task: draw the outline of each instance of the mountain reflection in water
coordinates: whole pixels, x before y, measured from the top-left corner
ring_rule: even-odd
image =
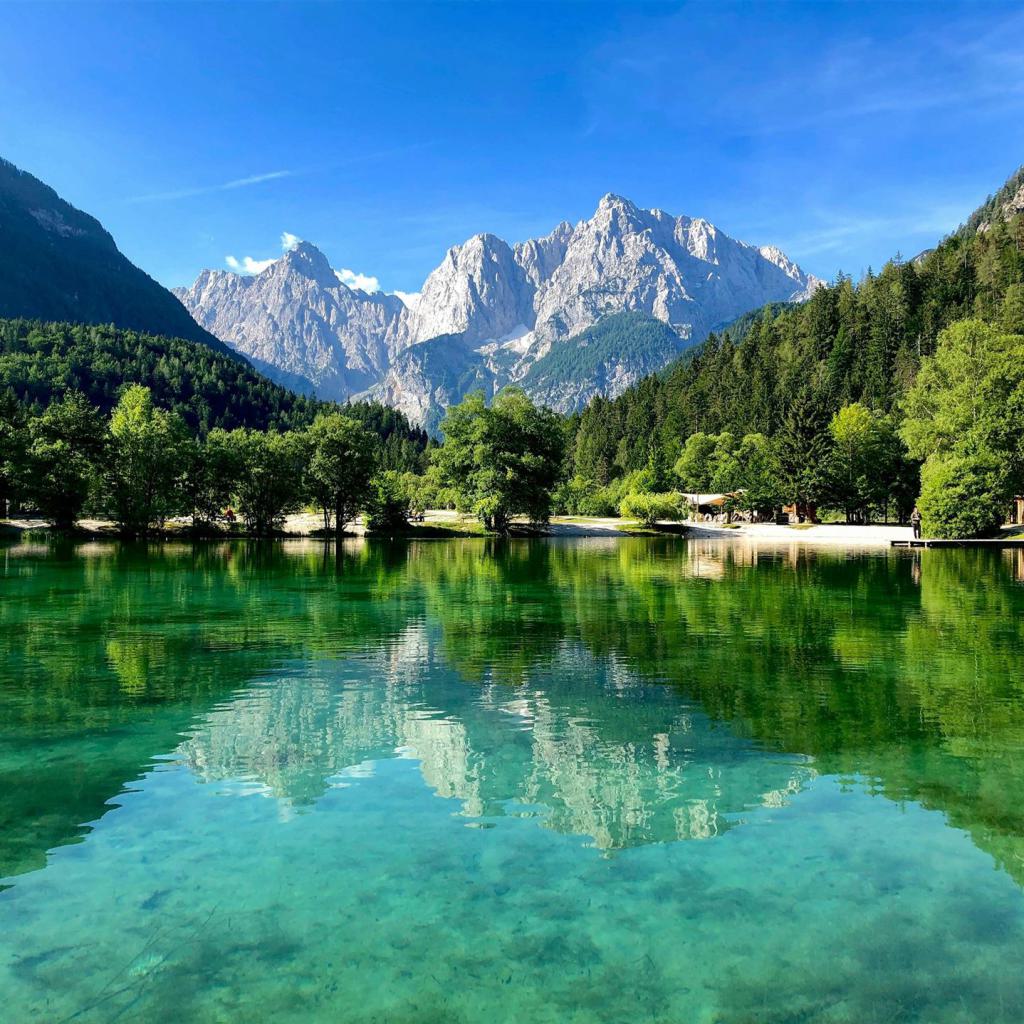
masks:
[[[6,873],[37,865],[45,848],[72,839],[157,758],[182,756],[201,780],[246,777],[296,806],[314,802],[339,772],[382,757],[417,756],[427,785],[461,801],[466,816],[535,815],[551,828],[588,837],[601,849],[719,834],[752,807],[780,802],[816,772],[862,776],[894,799],[916,799],[943,810],[1016,875],[1024,788],[1014,752],[1024,738],[1022,619],[1024,596],[1013,552],[842,553],[793,547],[782,550],[671,539],[645,541],[348,543],[338,555],[316,543],[125,546],[97,543],[60,548],[23,544],[2,549],[5,599],[0,606],[5,677],[0,695],[6,728],[0,764],[8,780],[0,864]],[[66,770],[84,757],[92,761],[86,774]]]
[[[419,624],[363,664],[319,665],[311,672],[306,666],[264,681],[208,714],[178,752],[201,781],[240,780],[258,785],[260,791],[298,807],[313,805],[338,779],[356,785],[353,768],[396,756],[417,760],[425,783],[440,797],[457,799],[467,818],[532,817],[558,831],[586,836],[602,849],[716,836],[740,821],[743,811],[760,806],[779,806],[814,773],[809,759],[768,754],[678,698],[668,687],[643,683],[618,665],[598,662],[584,650],[566,647],[529,685],[486,684],[470,688],[445,670],[444,661],[435,657],[426,626]]]
[[[985,551],[843,552],[666,538],[612,540],[368,542],[153,546],[17,544],[0,549],[0,989],[11,1020],[279,1021],[305,1024],[443,1021],[612,1024],[627,1020],[934,1024],[1015,1024],[1024,1018],[1024,976],[1012,969],[1024,944],[1024,587],[1018,554]]]

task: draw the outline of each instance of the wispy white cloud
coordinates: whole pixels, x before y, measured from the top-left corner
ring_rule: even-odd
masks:
[[[358,289],[368,293],[381,291],[378,277],[366,275],[344,268],[335,272],[338,279],[349,288]]]
[[[226,264],[232,269],[238,272],[255,275],[264,271],[276,261],[276,258],[270,258],[262,260],[256,260],[249,256],[245,256],[240,262],[236,257],[230,255],[225,258]]]
[[[194,187],[131,197],[126,201],[133,203],[173,200],[216,193],[243,188],[270,181],[291,177],[295,172],[288,170],[282,170],[246,176],[214,185]]]
[[[220,186],[220,190],[226,190],[239,188],[268,181],[275,180],[292,176],[293,171],[283,170],[248,176],[230,181]]]
[[[1024,28],[1024,16],[1007,6],[1000,16],[965,5],[957,14],[917,18],[909,25],[896,19],[885,34],[866,26],[860,30],[823,32],[820,45],[809,48],[799,29],[773,26],[772,46],[766,47],[749,30],[763,22],[741,6],[725,12],[712,23],[695,25],[691,10],[673,8],[638,20],[634,31],[609,37],[589,56],[580,80],[585,82],[580,130],[583,135],[619,132],[637,116],[667,122],[675,129],[759,139],[838,129],[841,138],[853,131],[906,130],[908,126],[931,127],[933,118],[946,116],[976,124],[978,117],[1016,117],[1024,106],[1024,55],[1018,41]],[[756,82],[737,69],[723,76],[716,57],[732,36],[740,50],[733,55],[738,66],[751,56],[750,39],[757,45]],[[677,55],[686,48],[687,76],[678,76]]]
[[[236,272],[253,275],[261,273],[277,261],[281,257],[271,257],[263,259],[256,259],[250,256],[245,256],[240,260],[231,254],[225,257],[226,265]],[[295,248],[302,240],[299,236],[287,231],[282,231],[280,238],[281,250],[285,253]]]

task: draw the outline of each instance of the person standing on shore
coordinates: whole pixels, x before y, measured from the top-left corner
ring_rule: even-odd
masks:
[[[917,506],[915,505],[910,516],[910,522],[913,532],[914,539],[920,539],[921,535],[921,526],[922,516]]]

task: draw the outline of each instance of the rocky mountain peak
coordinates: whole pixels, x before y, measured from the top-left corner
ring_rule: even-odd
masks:
[[[300,241],[263,273],[273,270],[296,273],[326,288],[338,287],[340,283],[326,256],[312,242]]]
[[[414,310],[409,310],[403,324],[405,339],[410,345],[444,335],[461,335],[469,345],[500,337],[532,317],[531,305],[532,286],[512,249],[505,241],[490,233],[481,233],[448,250],[442,264],[429,275],[422,288],[420,300]]]
[[[615,209],[622,209],[633,213],[639,209],[631,200],[610,192],[601,197],[598,204],[597,212]]]
[[[235,282],[225,290],[201,278],[181,297],[200,322],[257,360],[306,377],[325,398],[346,397],[361,384],[374,396],[399,407],[417,421],[435,423],[443,408],[471,386],[484,386],[489,394],[510,382],[522,381],[546,402],[566,410],[582,405],[595,393],[612,394],[660,366],[716,328],[767,302],[800,301],[819,284],[772,246],[760,249],[731,238],[708,221],[643,208],[610,192],[601,198],[593,215],[575,225],[563,220],[549,234],[512,245],[492,233],[479,233],[450,248],[422,286],[418,304],[408,308],[396,297],[350,290],[338,282],[324,254],[308,242],[300,243],[261,275],[249,279],[227,274]],[[584,374],[574,347],[595,345],[582,333],[618,314],[630,315],[601,336],[601,361]],[[638,323],[658,322],[638,343]]]
[[[258,274],[249,276],[227,271],[201,271],[192,287],[175,292],[197,321],[251,360],[257,367],[288,386],[299,385],[328,399],[343,399],[372,385],[381,375],[396,351],[398,326],[406,308],[399,297],[350,288],[340,280],[324,253],[311,242],[300,241]]]
[[[773,245],[761,246],[758,251],[765,260],[779,268],[789,276],[795,278],[801,274],[800,268],[780,249]]]
[[[521,266],[529,281],[535,286],[550,277],[565,256],[566,248],[574,230],[573,225],[566,221],[561,221],[549,235],[519,243],[514,248],[514,259]]]
[[[600,201],[594,215],[588,222],[584,222],[593,228],[619,234],[624,234],[643,231],[650,223],[652,211],[641,210],[630,200],[608,192]]]

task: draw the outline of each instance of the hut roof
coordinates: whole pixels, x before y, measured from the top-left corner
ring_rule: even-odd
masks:
[[[737,498],[743,494],[744,490],[738,490],[733,492],[719,493],[709,493],[683,492],[683,497],[692,504],[712,506],[723,506],[728,498]]]

